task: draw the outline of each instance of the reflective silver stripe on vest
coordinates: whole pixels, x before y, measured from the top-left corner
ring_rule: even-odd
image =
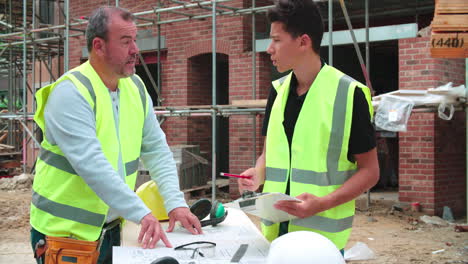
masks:
[[[268,220],[261,218],[261,221],[264,225],[269,226],[273,225],[275,223]]]
[[[332,172],[327,173],[325,172],[319,172],[304,170],[296,169],[292,169],[292,181],[300,183],[308,184],[312,184],[320,186],[341,185],[349,179],[357,170],[342,171]]]
[[[287,169],[275,168],[270,167],[266,167],[266,180],[270,181],[279,182],[285,182],[287,177]]]
[[[321,186],[340,185],[347,181],[357,170],[342,171],[338,171],[338,165],[342,149],[346,112],[348,92],[350,84],[355,80],[344,74],[339,81],[339,82],[335,99],[333,111],[332,125],[327,155],[327,173],[296,169],[292,167],[291,178],[292,181],[300,183],[313,184]]]
[[[92,85],[90,80],[84,75],[81,72],[77,71],[72,71],[74,72],[70,72],[70,74],[74,75],[86,88],[90,94],[91,97],[94,103],[93,111],[96,115],[96,96]]]
[[[75,170],[73,168],[69,162],[65,157],[50,151],[43,148],[42,147],[39,154],[39,158],[47,164],[65,172],[72,174],[76,174]]]
[[[39,155],[40,159],[44,161],[45,163],[58,169],[67,172],[71,174],[77,174],[69,162],[65,157],[50,151],[42,148]],[[139,161],[139,157],[137,159],[126,163],[125,166],[126,172],[126,176],[128,176],[134,173],[138,170]]]
[[[316,215],[307,218],[299,219],[295,219],[291,220],[291,224],[298,226],[319,230],[332,233],[335,233],[343,231],[352,227],[353,216],[348,217],[340,219],[334,219],[328,218],[321,216]]]
[[[126,176],[128,176],[134,173],[138,170],[139,160],[139,158],[136,158],[138,159],[126,163],[125,166],[126,172]]]
[[[32,204],[39,209],[55,216],[74,221],[79,223],[86,224],[98,227],[101,227],[104,222],[106,216],[102,214],[95,213],[79,208],[55,202],[50,200],[45,197],[40,195],[33,191],[32,200]]]
[[[347,100],[348,94],[349,86],[354,80],[347,75],[343,75],[339,81],[337,92],[335,98],[331,131],[330,140],[328,148],[327,159],[327,171],[332,173],[332,178],[338,170],[338,166],[342,148],[343,141],[344,129],[346,117]]]
[[[142,103],[144,112],[144,116],[146,116],[146,98],[145,87],[144,85],[137,76],[133,75],[131,77],[132,80],[138,88],[139,90],[140,96]]]

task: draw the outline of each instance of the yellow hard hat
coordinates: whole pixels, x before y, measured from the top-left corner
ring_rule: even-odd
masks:
[[[152,179],[139,187],[136,191],[136,193],[142,200],[146,205],[151,210],[154,217],[161,221],[164,220],[168,220],[169,218],[167,214],[166,209],[164,206],[164,201],[159,192],[156,184]]]

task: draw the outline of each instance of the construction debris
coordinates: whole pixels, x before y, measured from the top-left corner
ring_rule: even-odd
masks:
[[[31,188],[34,176],[31,174],[23,174],[9,178],[1,178],[0,181],[0,190],[16,190],[29,189]]]
[[[354,246],[349,249],[345,251],[344,257],[346,261],[359,260],[368,260],[375,259],[376,255],[373,250],[369,248],[367,244],[362,242],[357,242]]]
[[[456,232],[468,232],[468,225],[455,225],[454,229],[455,229]]]
[[[441,226],[445,227],[449,225],[449,223],[441,218],[437,216],[431,216],[425,215],[420,217],[420,220],[427,224],[429,224],[437,226]]]
[[[442,218],[447,221],[450,222],[454,222],[454,219],[452,211],[450,207],[446,206],[444,206],[443,211],[443,216]]]

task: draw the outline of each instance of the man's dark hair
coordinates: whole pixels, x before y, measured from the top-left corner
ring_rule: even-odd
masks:
[[[94,38],[97,37],[101,38],[107,41],[108,27],[109,19],[111,15],[115,13],[119,14],[121,18],[125,21],[134,21],[135,19],[134,15],[127,10],[123,8],[117,7],[101,7],[96,9],[93,13],[89,19],[88,24],[86,31],[86,36],[88,52],[91,52],[92,48],[92,43]]]
[[[311,38],[313,50],[318,54],[320,53],[320,47],[323,35],[323,21],[318,6],[311,0],[275,0],[275,6],[268,10],[267,16],[270,23],[276,22],[280,22],[284,24],[284,30],[290,34],[294,39],[306,33]]]

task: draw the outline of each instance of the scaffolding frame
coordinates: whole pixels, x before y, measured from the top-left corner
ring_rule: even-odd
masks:
[[[36,20],[37,14],[36,10],[40,0],[29,0],[32,8],[28,9],[28,0],[23,0],[23,27],[16,26],[11,16],[12,0],[2,0],[9,3],[10,11],[9,20],[5,21],[0,20],[0,28],[7,27],[7,33],[0,35],[0,77],[7,75],[9,86],[8,93],[11,98],[15,98],[20,89],[14,89],[16,85],[15,79],[22,78],[22,109],[16,109],[13,105],[13,100],[9,100],[8,113],[0,113],[0,120],[8,123],[1,131],[8,129],[8,142],[18,150],[23,152],[23,172],[27,172],[26,152],[28,143],[32,140],[38,149],[40,145],[36,137],[37,127],[32,120],[36,106],[34,96],[36,90],[41,87],[36,87],[36,61],[39,61],[39,66],[43,65],[49,74],[49,83],[53,82],[63,73],[69,70],[69,44],[70,38],[83,35],[84,31],[76,27],[87,24],[87,20],[81,19],[75,19],[71,22],[69,7],[70,0],[52,0],[60,10],[58,21],[63,20],[63,25],[59,22],[52,25],[41,25],[37,27]],[[256,124],[256,116],[264,112],[264,108],[259,107],[245,108],[232,106],[228,107],[216,104],[216,63],[217,17],[223,15],[235,16],[240,15],[252,15],[252,98],[256,100],[256,80],[257,76],[256,61],[256,15],[267,11],[272,5],[257,7],[253,0],[250,8],[238,8],[224,4],[234,0],[216,0],[212,1],[194,0],[187,2],[179,0],[168,0],[171,6],[165,6],[158,0],[158,5],[147,11],[135,12],[137,27],[157,26],[158,40],[157,85],[154,81],[140,53],[140,59],[155,91],[160,95],[161,81],[160,75],[161,35],[161,25],[198,19],[212,18],[212,104],[201,109],[181,108],[168,107],[164,110],[155,110],[159,117],[184,116],[210,116],[212,121],[212,200],[216,197],[216,116],[245,115],[253,115],[253,165],[257,159]],[[355,46],[366,79],[370,87],[370,82],[367,77],[369,73],[369,31],[368,0],[365,0],[366,6],[365,14],[366,26],[366,64],[364,65],[359,49]],[[333,0],[316,0],[320,2],[328,2],[328,31],[333,32]],[[333,66],[333,43],[332,34],[329,34],[329,64]],[[356,42],[343,0],[339,0],[354,41]],[[22,140],[15,140],[13,131],[14,127],[22,128]],[[180,16],[180,18],[161,20],[161,13],[170,13]],[[53,75],[52,67],[52,59],[57,59],[57,76]],[[42,73],[39,72],[39,86],[42,86]],[[23,59],[22,68],[16,63],[21,59]],[[54,36],[41,37],[43,32]],[[28,82],[28,73],[30,73],[32,86]],[[156,20],[148,18],[146,16],[156,16]],[[115,5],[119,7],[119,0],[115,0]],[[28,13],[33,18],[28,22]],[[13,70],[14,67],[18,68],[19,73]],[[32,99],[29,107],[28,98]],[[61,66],[60,58],[64,58]]]

